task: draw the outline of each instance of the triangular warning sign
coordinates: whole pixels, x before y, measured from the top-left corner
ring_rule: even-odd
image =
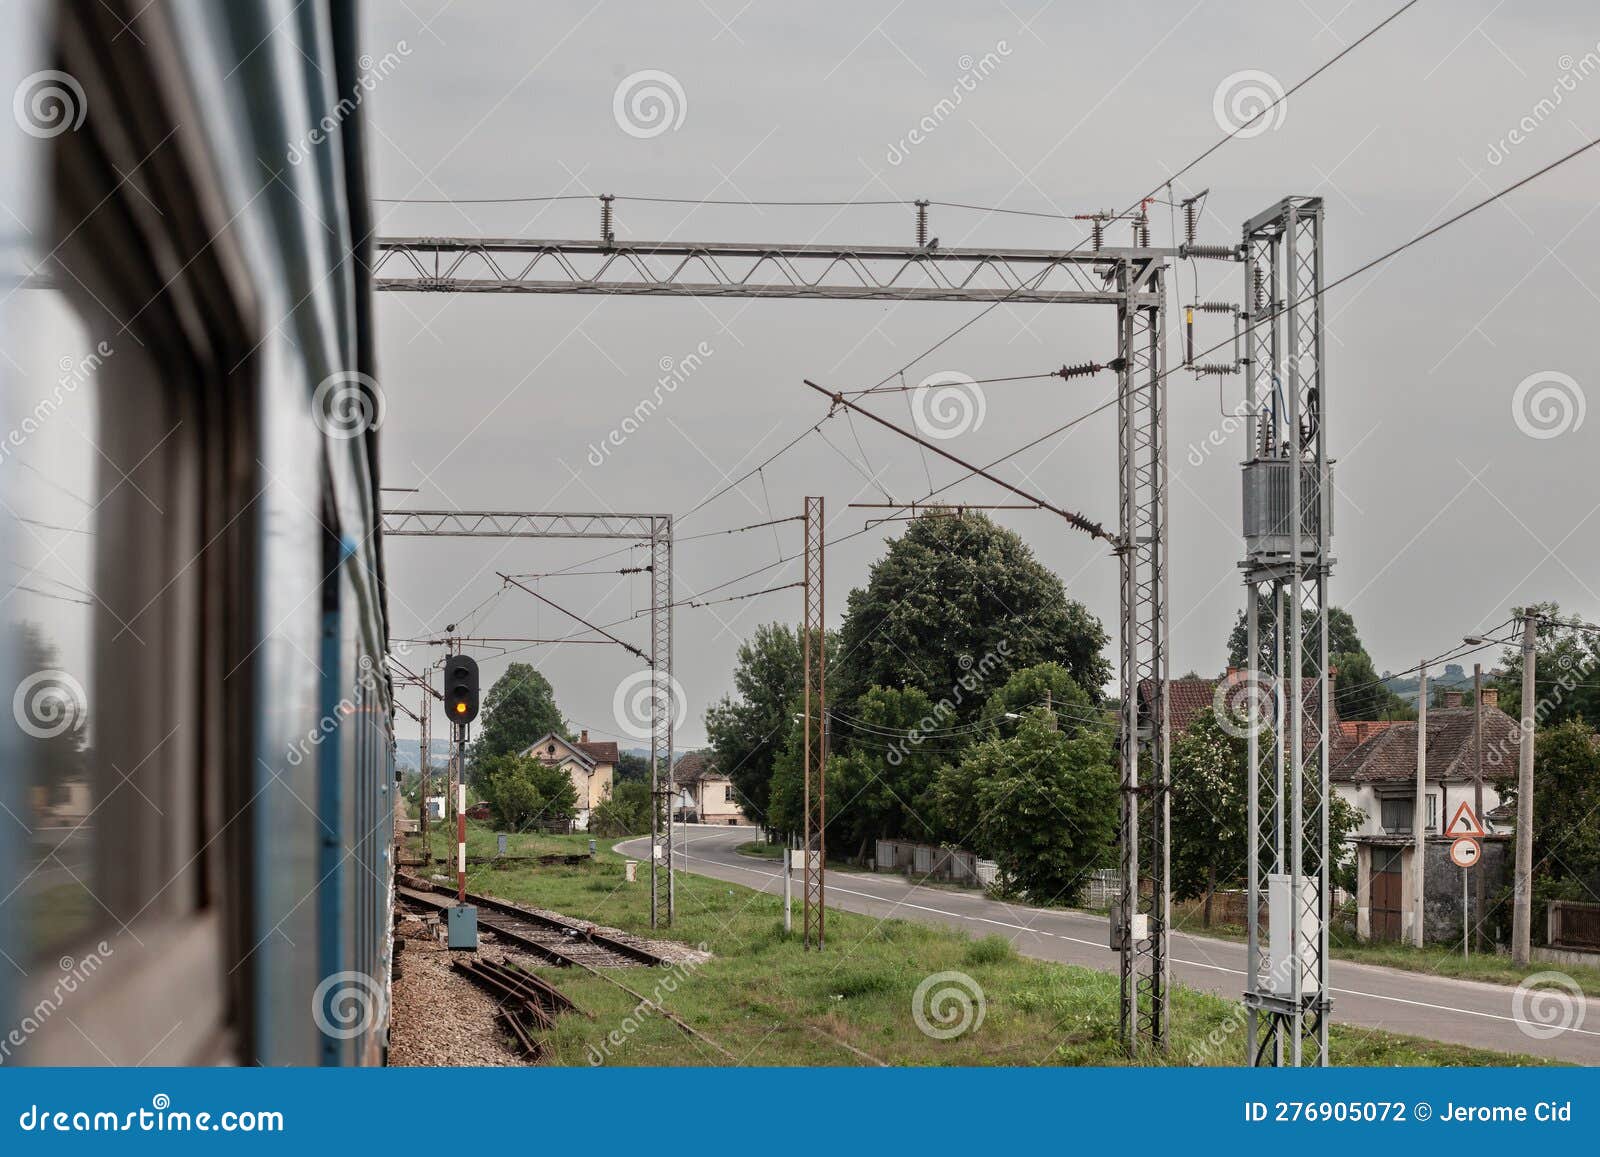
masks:
[[[1481,837],[1487,834],[1469,803],[1463,800],[1459,806],[1444,833],[1448,837]]]

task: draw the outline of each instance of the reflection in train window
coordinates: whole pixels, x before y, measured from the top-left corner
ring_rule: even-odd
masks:
[[[93,340],[58,295],[39,291],[28,303],[33,340],[21,376],[22,388],[8,409],[13,423],[0,446],[0,467],[6,482],[1,510],[13,546],[3,598],[4,622],[18,677],[12,704],[30,774],[24,822],[30,832],[23,883],[36,958],[58,955],[107,921],[107,909],[96,893],[96,799],[90,767],[95,731],[88,690],[93,684],[94,560],[102,466],[97,445],[97,374],[112,350],[106,342]]]

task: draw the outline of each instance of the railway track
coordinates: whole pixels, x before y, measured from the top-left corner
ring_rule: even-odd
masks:
[[[642,946],[595,930],[591,926],[534,911],[495,898],[468,894],[468,901],[479,908],[478,926],[557,966],[607,968],[667,965],[670,961]],[[396,888],[396,899],[415,908],[441,912],[455,903],[427,882],[403,876]]]

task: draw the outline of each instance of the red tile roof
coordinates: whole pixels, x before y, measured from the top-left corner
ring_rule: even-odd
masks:
[[[709,752],[694,751],[687,753],[680,757],[674,766],[673,777],[675,784],[685,784],[695,782],[707,778],[718,777],[721,773],[717,770],[714,759],[714,754]]]
[[[575,747],[597,763],[606,763],[614,765],[618,762],[619,754],[618,744],[614,741],[588,741],[575,743]]]
[[[1417,769],[1417,721],[1395,721],[1385,724],[1371,723],[1366,726],[1377,729],[1363,742],[1336,753],[1329,777],[1335,781],[1357,783],[1415,780]],[[1470,782],[1475,776],[1474,709],[1470,707],[1429,708],[1427,722],[1427,778],[1432,781]],[[1521,732],[1518,722],[1504,711],[1486,706],[1483,713],[1484,735],[1484,774],[1487,779],[1502,778],[1514,772],[1519,759]]]

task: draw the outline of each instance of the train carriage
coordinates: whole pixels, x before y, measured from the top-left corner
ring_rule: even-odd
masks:
[[[0,129],[0,557],[5,558],[0,685],[13,710],[0,733],[4,815],[0,817],[0,1064],[381,1064],[386,1042],[395,781],[376,453],[382,407],[373,355],[362,98],[367,94],[353,5],[323,0],[82,0],[7,6],[0,42],[0,91],[13,95],[13,122]]]

